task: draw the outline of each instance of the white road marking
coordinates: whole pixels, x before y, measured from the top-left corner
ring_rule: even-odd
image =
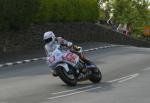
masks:
[[[35,60],[39,60],[39,58],[35,58],[31,60],[37,61]]]
[[[94,48],[88,49],[83,51],[86,51],[84,52],[91,51],[92,51],[100,49],[104,49],[113,47],[117,47],[117,45],[113,45],[109,46],[105,46]]]
[[[102,49],[104,47],[100,47],[97,49]]]
[[[12,63],[6,63],[6,65],[10,65],[9,66],[14,64]]]
[[[89,49],[85,50],[82,51],[89,51]]]
[[[50,100],[60,98],[69,96],[82,93],[93,90],[101,88],[102,87],[94,87],[96,88],[92,88],[84,90],[71,93],[70,93],[63,95],[56,96],[48,98]]]
[[[145,69],[142,69],[145,71],[150,70],[150,67],[149,67]]]
[[[42,57],[39,59],[46,59],[46,57]]]
[[[31,62],[31,60],[23,60],[26,62]]]
[[[1,63],[0,68],[4,66],[5,65],[6,66],[10,66],[14,64],[15,63],[20,64],[25,63],[32,62],[32,59],[34,61],[41,60],[45,60],[47,58],[45,57],[41,57],[39,58],[35,58],[27,60],[23,60],[15,62],[2,64]],[[95,51],[93,50],[103,49],[115,47],[119,47],[124,45],[111,45],[109,46],[103,46],[95,48],[87,49],[88,50],[83,50],[84,52]]]
[[[3,65],[0,65],[0,67],[3,67]]]
[[[128,78],[118,81],[118,83],[121,83],[134,78],[138,76],[140,74],[136,73],[138,74],[135,74]]]
[[[76,91],[77,90],[89,88],[93,86],[94,85],[89,85],[91,86],[87,86],[83,87],[70,90],[63,91],[59,92],[51,93],[55,95],[57,94],[60,94],[70,92]]]
[[[22,62],[22,61],[18,61],[14,63],[21,64]]]
[[[106,46],[103,47],[104,49],[108,47]]]
[[[138,74],[137,72],[136,74],[134,74],[120,78],[118,78],[113,80],[107,81],[110,83],[116,82],[122,80],[132,77]]]

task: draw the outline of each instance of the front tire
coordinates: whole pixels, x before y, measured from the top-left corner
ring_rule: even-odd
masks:
[[[67,84],[69,86],[76,86],[77,84],[77,79],[76,79],[74,71],[72,71],[71,75],[74,77],[72,78],[69,77],[70,74],[67,73],[63,67],[60,66],[56,68],[58,74],[61,80]]]

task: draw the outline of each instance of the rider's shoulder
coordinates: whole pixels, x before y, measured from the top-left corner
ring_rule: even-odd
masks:
[[[60,40],[65,39],[62,37],[58,37],[55,39]]]
[[[56,40],[60,43],[64,42],[64,38],[62,37],[57,37]]]

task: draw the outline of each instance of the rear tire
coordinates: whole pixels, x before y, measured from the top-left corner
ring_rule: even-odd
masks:
[[[77,80],[75,76],[75,73],[73,71],[72,75],[75,77],[72,79],[67,76],[67,73],[69,75],[65,70],[64,68],[59,66],[59,67],[56,68],[58,74],[61,80],[64,82],[69,86],[76,86],[77,84]]]
[[[89,80],[94,83],[99,83],[102,79],[102,75],[101,71],[97,68],[91,68],[91,75],[89,76]]]

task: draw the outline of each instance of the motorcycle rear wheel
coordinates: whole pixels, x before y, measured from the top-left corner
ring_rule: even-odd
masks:
[[[100,68],[95,67],[97,68],[91,68],[91,75],[89,75],[89,80],[94,83],[99,83],[102,79],[102,74],[100,70],[98,69]]]

